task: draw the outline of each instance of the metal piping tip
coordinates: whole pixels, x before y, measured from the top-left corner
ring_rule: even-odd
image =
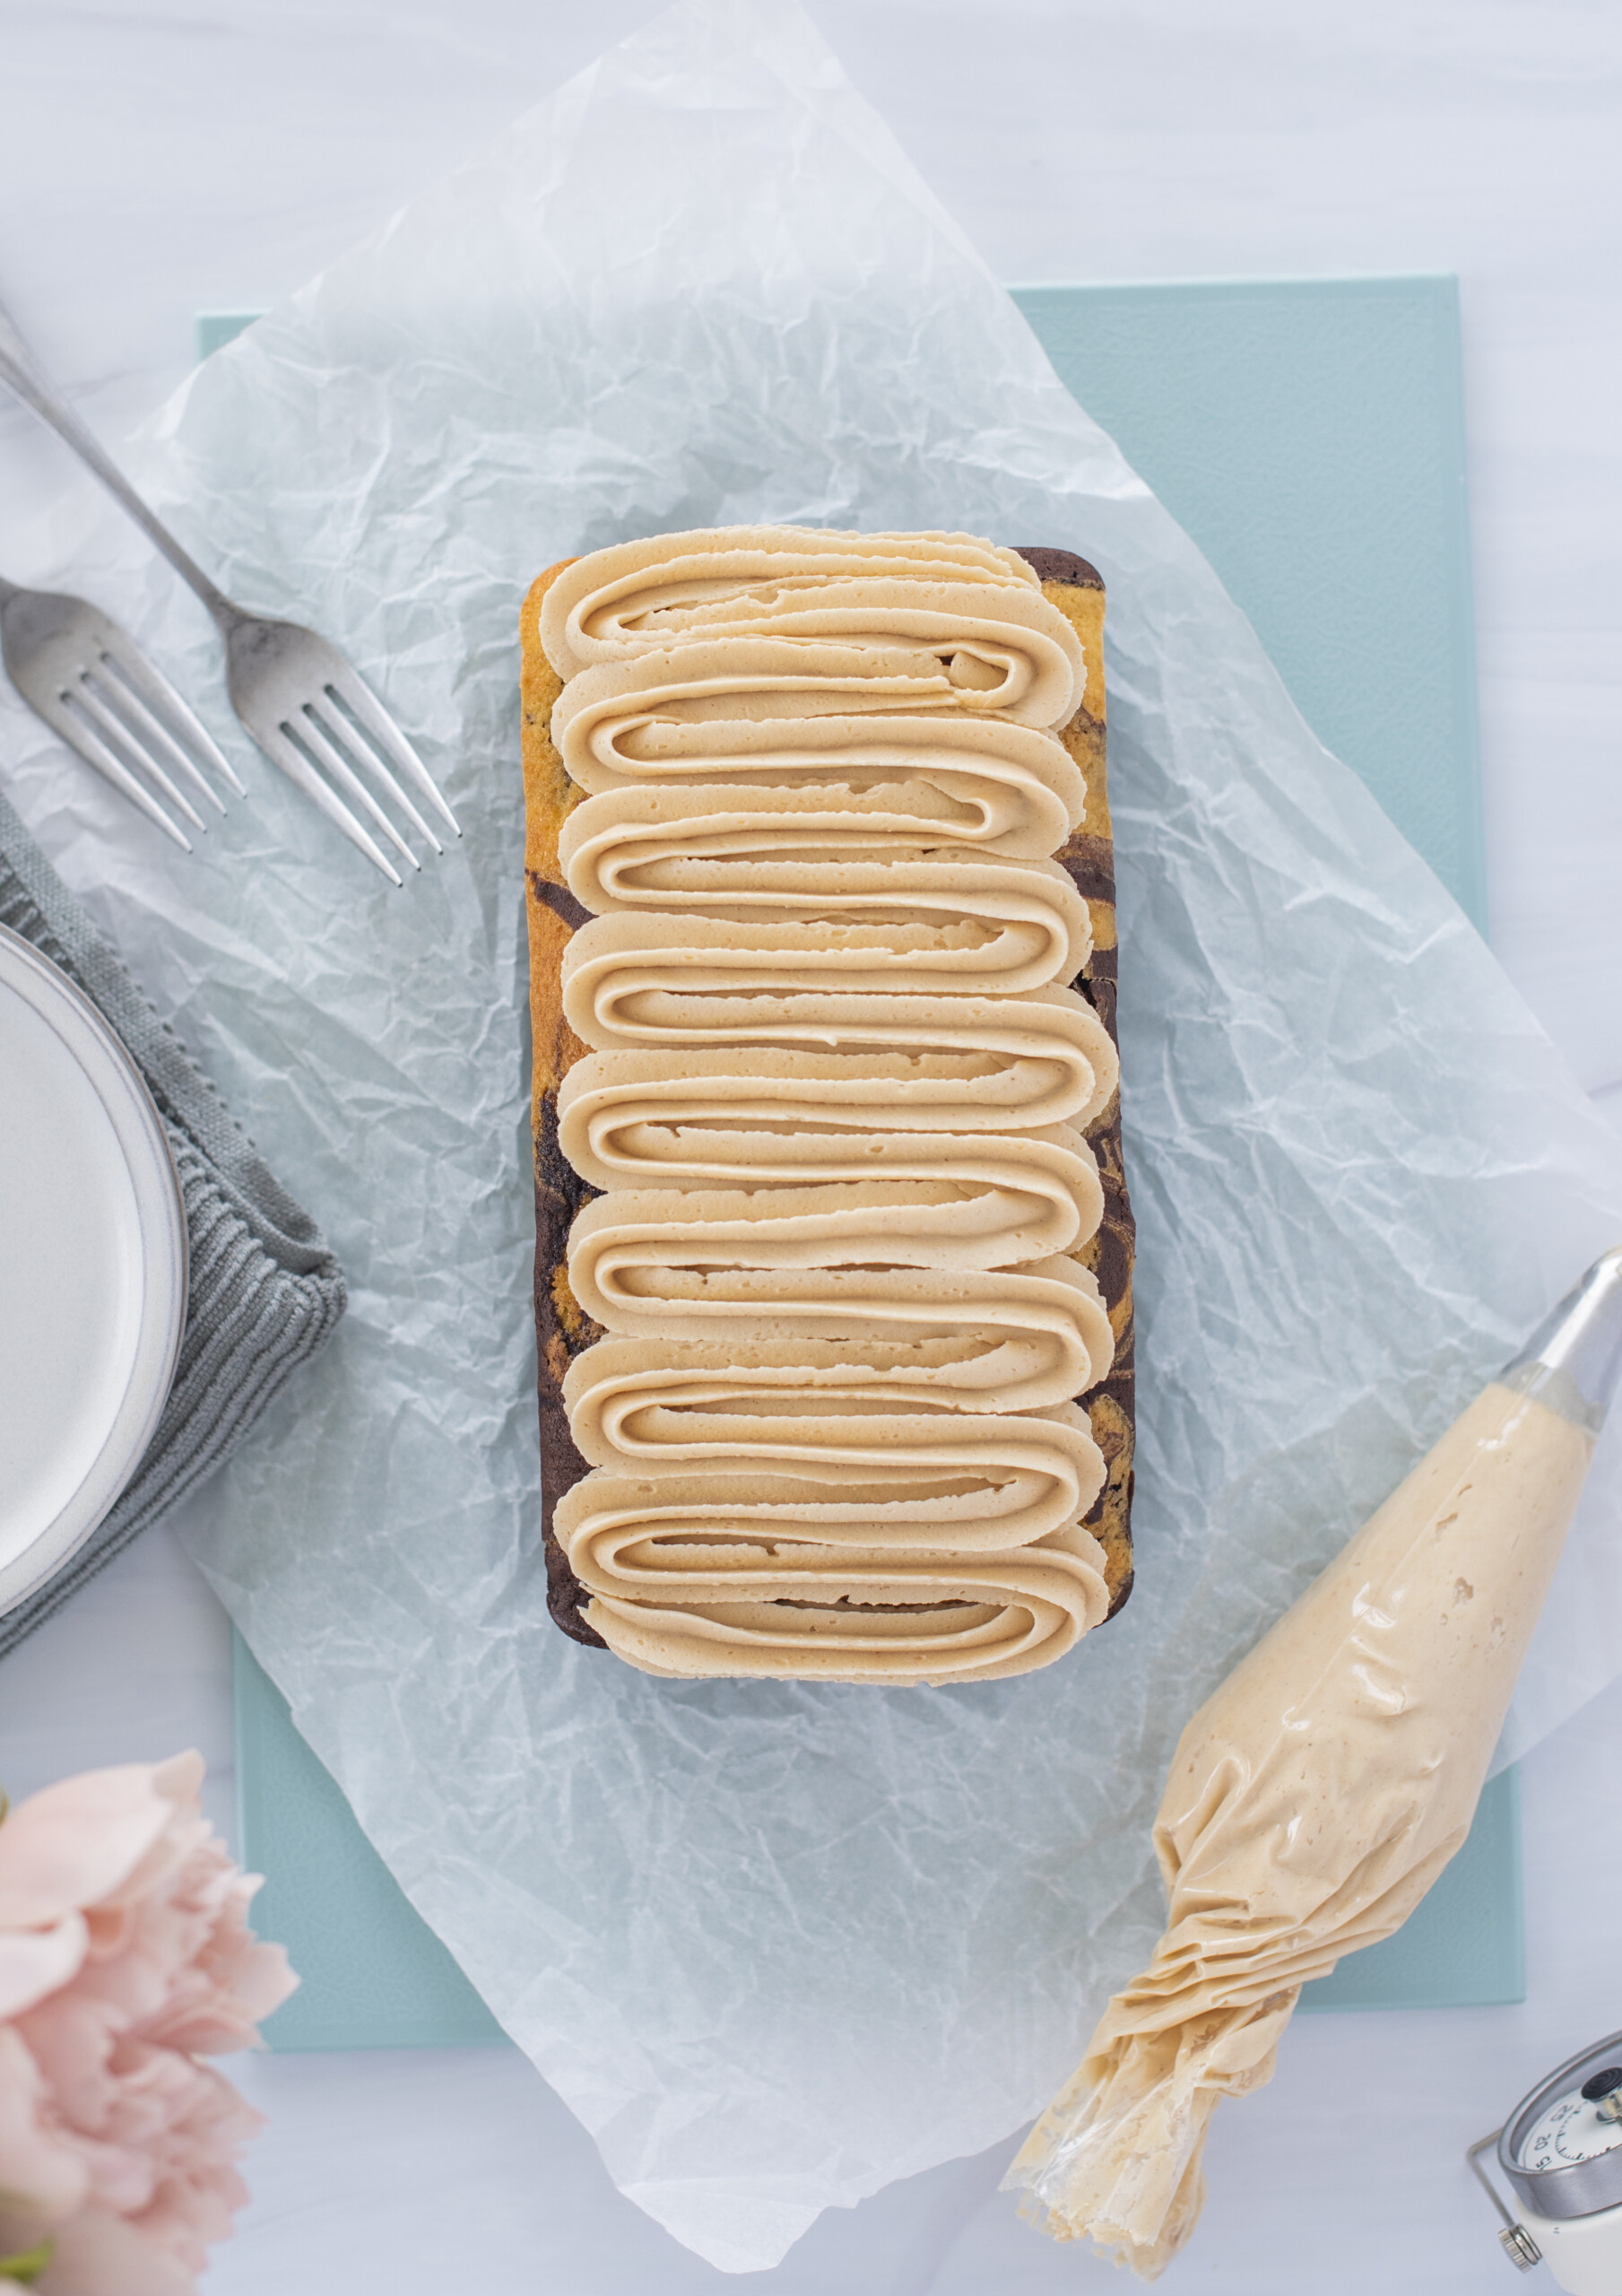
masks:
[[[1530,1395],[1596,1436],[1622,1382],[1622,1245],[1604,1253],[1537,1329],[1501,1376],[1501,1383]]]

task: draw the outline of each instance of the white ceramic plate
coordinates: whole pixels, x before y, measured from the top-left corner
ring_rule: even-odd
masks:
[[[179,1187],[160,1120],[131,1057],[98,1012],[62,971],[16,935],[0,926],[0,1614],[15,1607],[82,1545],[116,1501],[152,1439],[174,1377],[186,1299],[186,1234]]]

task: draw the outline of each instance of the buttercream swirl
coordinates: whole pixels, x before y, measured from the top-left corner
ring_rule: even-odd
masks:
[[[727,884],[707,900],[701,886],[655,887],[640,913],[601,915],[572,937],[568,955],[569,979],[611,952],[620,965],[631,965],[643,945],[665,967],[704,977],[704,987],[723,992],[742,987],[812,993],[825,987],[890,994],[936,990],[1014,995],[1044,987],[1078,968],[1090,950],[1087,909],[1067,878],[1047,877],[1034,864],[939,868],[898,863],[880,869],[829,864],[823,891],[810,895],[800,882],[812,871],[796,867],[792,884],[765,884],[756,896],[768,917],[750,913],[748,890]],[[791,929],[778,928],[776,919],[809,910]],[[668,910],[701,907],[706,914],[670,916]]]
[[[800,745],[793,754],[769,758],[758,749],[681,765],[718,778],[689,787],[655,781],[615,783],[585,800],[564,824],[559,850],[571,873],[577,862],[587,873],[584,882],[603,886],[606,907],[620,896],[619,882],[603,872],[602,853],[612,854],[616,866],[638,870],[664,855],[733,859],[761,855],[786,857],[837,848],[842,859],[885,858],[919,847],[941,854],[1042,858],[1065,839],[1080,804],[1080,777],[1059,744],[999,723],[988,727],[928,727],[928,746],[865,741],[857,757]],[[992,758],[967,744],[943,757],[941,735],[970,734],[980,743],[992,732],[1042,744],[1033,760]],[[724,761],[741,769],[729,781],[718,781]]]
[[[570,1242],[569,1284],[583,1309],[611,1331],[669,1339],[837,1335],[852,1339],[1009,1333],[1036,1342],[1045,1353],[1051,1393],[1037,1396],[1012,1387],[1004,1399],[1010,1409],[1080,1394],[1107,1374],[1113,1349],[1109,1323],[1090,1273],[1062,1254],[1012,1268],[984,1265],[985,1256],[1007,1248],[1008,1235],[950,1232],[972,1207],[989,1219],[999,1207],[911,1201],[901,1219],[899,1205],[804,1208],[806,1196],[859,1196],[864,1190],[789,1191],[801,1201],[795,1212],[751,1221],[733,1197],[696,1195],[675,1205],[659,1191],[629,1191],[624,1210],[618,1192],[585,1208]]]
[[[883,1685],[944,1684],[999,1679],[1054,1662],[1107,1613],[1106,1582],[1091,1560],[1040,1548],[984,1564],[958,1557],[948,1570],[898,1567],[890,1557],[872,1558],[870,1569],[838,1571],[819,1554],[816,1600],[768,1578],[755,1601],[716,1599],[726,1587],[704,1575],[696,1556],[678,1544],[667,1551],[681,1565],[681,1601],[660,1605],[645,1578],[627,1601],[627,1582],[594,1587],[592,1619],[615,1653],[644,1672],[674,1678],[726,1676],[800,1679]],[[1075,1536],[1097,1553],[1096,1544],[1080,1532]]]
[[[765,1045],[741,1049],[684,1048],[675,1069],[666,1054],[638,1051],[591,1056],[571,1069],[559,1095],[560,1129],[566,1138],[608,1135],[636,1125],[833,1127],[877,1133],[1028,1133],[1067,1123],[1084,1126],[1109,1100],[1116,1074],[1112,1047],[1101,1024],[1096,1029],[1106,1060],[1089,1036],[1084,1048],[1047,1039],[1028,1029],[975,1030],[958,1050],[945,1053],[879,1050],[863,1054],[832,1054]]]
[[[1095,1234],[1103,1213],[1103,1192],[1096,1160],[1085,1139],[1069,1126],[1054,1126],[1041,1134],[991,1138],[937,1132],[868,1134],[788,1125],[654,1122],[579,1088],[560,1118],[559,1135],[565,1153],[582,1177],[599,1188],[635,1188],[673,1184],[698,1189],[742,1185],[898,1181],[953,1187],[965,1200],[994,1195],[1007,1206],[1018,1205],[1017,1224],[1038,1257],[1069,1248]]]
[[[971,1439],[964,1413],[997,1414],[990,1433],[1005,1467],[1036,1438],[1071,1457],[1054,1514],[1002,1528],[993,1544],[1016,1544],[1063,1526],[1075,1492],[1096,1493],[1098,1463],[1085,1421],[1066,1401],[1063,1370],[1043,1335],[1013,1327],[995,1333],[976,1328],[950,1335],[776,1339],[756,1335],[745,1344],[615,1337],[601,1341],[570,1365],[564,1384],[572,1425],[584,1454],[596,1463],[664,1472],[696,1458],[737,1456],[733,1445],[767,1439],[742,1420],[802,1421],[807,1438],[811,1422],[894,1413],[940,1418],[931,1444]],[[886,1508],[898,1517],[932,1522],[938,1492],[915,1499],[891,1494]],[[780,1474],[812,1474],[799,1450],[772,1454]],[[868,1459],[862,1472],[880,1483],[906,1476]],[[1034,1438],[1019,1410],[1043,1420]],[[1070,1436],[1053,1438],[1053,1424],[1072,1431]],[[969,1513],[988,1512],[978,1500]]]
[[[552,735],[572,780],[594,798],[631,793],[672,798],[695,811],[749,803],[749,792],[768,792],[762,802],[784,801],[785,817],[806,795],[849,812],[888,806],[933,841],[1005,842],[1007,850],[1050,854],[1080,819],[1084,801],[1081,776],[1062,744],[1046,733],[984,715],[793,714],[790,700],[813,702],[820,697],[813,684],[798,697],[784,697],[785,715],[771,715],[769,689],[721,702],[659,691],[631,696],[612,687],[596,711],[578,711],[565,726],[553,710]]]
[[[1007,997],[924,994],[905,958],[895,968],[899,985],[893,994],[821,986],[812,970],[805,987],[750,960],[755,951],[739,950],[736,972],[718,966],[713,984],[680,932],[664,941],[662,919],[594,919],[572,937],[562,965],[564,1013],[577,1035],[595,1050],[824,1048],[860,1054],[1030,1061],[1062,1073],[1055,1103],[1039,1122],[1071,1119],[1084,1126],[1109,1100],[1118,1072],[1112,1044],[1090,1006],[1072,991],[1051,987]]]
[[[963,535],[870,536],[745,527],[617,546],[567,567],[546,589],[541,635],[567,683],[551,716],[552,742],[585,798],[563,826],[559,852],[571,892],[593,914],[563,957],[563,1013],[590,1052],[569,1069],[557,1100],[561,1148],[601,1196],[575,1222],[568,1272],[577,1306],[609,1333],[572,1365],[563,1387],[576,1443],[593,1471],[558,1503],[553,1524],[610,1647],[652,1673],[792,1674],[876,1682],[986,1680],[1056,1657],[1105,1613],[1102,1551],[1081,1526],[1105,1471],[1077,1397],[1108,1372],[1114,1340],[1096,1282],[1074,1257],[1097,1231],[1103,1191],[1082,1133],[1116,1089],[1115,1048],[1089,1004],[1070,987],[1091,950],[1089,909],[1051,856],[1081,817],[1086,789],[1054,729],[1071,718],[1086,679],[1078,638],[1018,555]]]
[[[718,1479],[647,1481],[596,1474],[566,1495],[558,1509],[559,1526],[612,1648],[646,1671],[671,1675],[750,1674],[890,1683],[991,1680],[1056,1659],[1105,1614],[1108,1602],[1096,1544],[1084,1532],[1063,1531],[1019,1549],[983,1554],[966,1545],[920,1550],[847,1538],[807,1507],[791,1523],[759,1501],[753,1483],[730,1490]]]
[[[1045,602],[1032,570],[1017,553],[957,535],[869,535],[825,530],[739,527],[627,543],[577,561],[548,588],[542,613],[542,639],[549,657],[564,676],[679,645],[686,651],[723,639],[846,639],[868,652],[898,637],[924,639],[950,658],[964,648],[972,662],[1020,651],[1031,631],[1080,672],[1080,647],[1064,617]],[[1077,685],[1032,722],[1053,726],[1067,719],[1080,691]],[[950,643],[935,647],[934,631],[950,631]]]

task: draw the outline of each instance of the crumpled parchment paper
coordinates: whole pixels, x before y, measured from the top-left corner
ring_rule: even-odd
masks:
[[[449,794],[467,834],[395,893],[247,748],[225,707],[218,648],[197,607],[114,526],[79,526],[72,571],[138,629],[252,776],[253,801],[191,861],[167,848],[7,701],[0,728],[18,803],[342,1255],[352,1283],[345,1328],[183,1524],[185,1537],[403,1885],[525,2049],[591,2128],[619,2185],[693,2249],[733,2271],[769,2266],[820,2209],[1010,2133],[1055,2089],[1111,1989],[1151,1952],[1162,1914],[1149,1834],[1165,1761],[1190,1712],[1622,1223],[1618,1150],[1473,929],[1349,772],[1322,752],[1201,556],[1054,378],[1026,326],[795,7],[776,0],[689,0],[610,55],[200,370],[130,462],[210,570],[243,600],[325,629],[374,676]],[[1128,1152],[1140,1235],[1139,1587],[1123,1614],[1052,1671],[999,1685],[912,1692],[652,1681],[568,1642],[547,1623],[538,1527],[515,614],[527,580],[551,560],[644,531],[759,518],[967,531],[1081,550],[1106,573]],[[1519,1694],[1507,1750],[1531,1744],[1622,1664],[1622,1548],[1614,1448],[1604,1452]]]

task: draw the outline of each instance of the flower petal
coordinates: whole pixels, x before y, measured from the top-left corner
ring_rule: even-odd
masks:
[[[203,2056],[255,2042],[257,2023],[295,1985],[282,1948],[256,1940],[246,1917],[257,1882],[239,1873],[201,1814],[195,1756],[162,1765],[102,1771],[32,1796],[0,1831],[0,2020],[9,2001],[13,2019],[0,2024],[0,2233],[52,2234],[59,2244],[39,2284],[39,2296],[190,2296],[210,2244],[224,2236],[247,2196],[236,2161],[260,2118]],[[0,2271],[30,2242],[0,2245]]]
[[[153,1765],[126,1765],[71,1778],[26,1798],[0,1824],[0,1929],[39,1927],[56,1921],[66,1911],[90,1906],[115,1891],[143,1863],[177,1816],[177,1805],[155,1782],[158,1773]]]
[[[80,1984],[60,1989],[19,2017],[16,2026],[47,2083],[55,2113],[76,2129],[94,2134],[100,2128],[111,2106],[114,2087],[108,2066],[118,2028],[102,2004],[87,1997]]]
[[[76,1974],[85,1958],[86,1927],[78,1913],[68,1912],[51,1927],[8,1932],[0,1929],[0,2019],[13,2018],[65,1985]]]
[[[81,2211],[58,2233],[54,2258],[35,2284],[36,2296],[195,2296],[196,2282],[194,2272],[121,2219],[92,2207]]]
[[[20,2035],[11,2026],[0,2026],[0,2254],[15,2255],[32,2247],[81,2205],[88,2187],[88,2173],[74,2148],[42,2121],[49,2109],[47,2083]]]

